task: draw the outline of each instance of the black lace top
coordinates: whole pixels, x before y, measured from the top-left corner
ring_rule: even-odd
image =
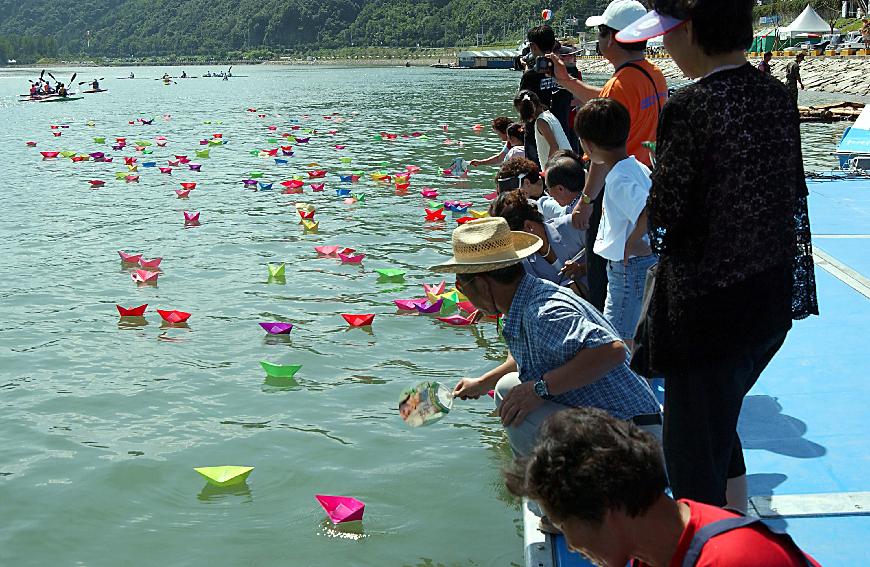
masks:
[[[660,259],[656,284],[649,312],[650,364],[661,373],[680,367],[680,360],[729,353],[791,327],[791,321],[818,313],[797,108],[782,84],[747,64],[738,68],[721,71],[677,91],[663,107],[657,137],[657,158],[648,205],[651,242]]]

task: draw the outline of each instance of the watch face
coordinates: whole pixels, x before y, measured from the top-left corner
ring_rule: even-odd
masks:
[[[542,398],[545,398],[549,396],[547,389],[546,383],[542,380],[538,380],[534,385],[534,389],[537,395]]]

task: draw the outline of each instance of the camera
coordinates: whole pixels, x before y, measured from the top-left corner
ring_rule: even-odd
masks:
[[[544,74],[552,74],[553,70],[553,62],[544,56],[539,56],[535,58],[533,69],[536,72]]]

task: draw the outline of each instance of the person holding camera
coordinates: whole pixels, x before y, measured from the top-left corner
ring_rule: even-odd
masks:
[[[547,25],[541,25],[528,30],[527,37],[529,51],[526,57],[527,69],[535,74],[533,84],[528,83],[529,78],[525,77],[521,89],[530,89],[536,94],[543,104],[547,106],[560,123],[565,134],[574,150],[578,149],[578,142],[573,130],[570,118],[573,98],[572,94],[560,86],[553,76],[552,71],[552,63],[545,55],[552,53],[566,54],[574,51],[568,48],[563,48],[556,38],[553,29]],[[579,73],[575,66],[566,66],[566,72],[569,76],[578,77]],[[542,168],[546,165],[541,163]]]

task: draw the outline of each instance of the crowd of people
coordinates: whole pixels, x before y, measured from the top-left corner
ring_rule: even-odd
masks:
[[[603,565],[716,565],[767,566],[818,565],[787,538],[742,515],[747,511],[746,467],[736,426],[743,399],[785,341],[793,321],[818,313],[797,108],[786,86],[747,62],[745,50],[752,40],[752,0],[655,0],[653,12],[636,0],[616,0],[585,24],[598,30],[599,51],[616,69],[602,89],[584,83],[571,54],[545,25],[529,30],[527,66],[514,99],[516,118],[498,117],[492,124],[504,144],[500,153],[471,163],[477,166],[501,163],[495,182],[498,194],[485,218],[459,225],[452,235],[452,258],[432,270],[455,273],[457,286],[482,313],[505,316],[502,333],[510,352],[504,362],[481,376],[461,379],[453,391],[457,399],[478,398],[491,390],[516,460],[506,475],[511,491],[537,500],[545,514],[540,529],[564,533],[570,545]],[[684,74],[695,81],[670,95],[661,70],[645,58],[646,41],[658,36]],[[664,378],[664,411],[648,379]],[[761,141],[779,148],[775,156],[755,151]],[[717,546],[703,545],[714,536]]]

